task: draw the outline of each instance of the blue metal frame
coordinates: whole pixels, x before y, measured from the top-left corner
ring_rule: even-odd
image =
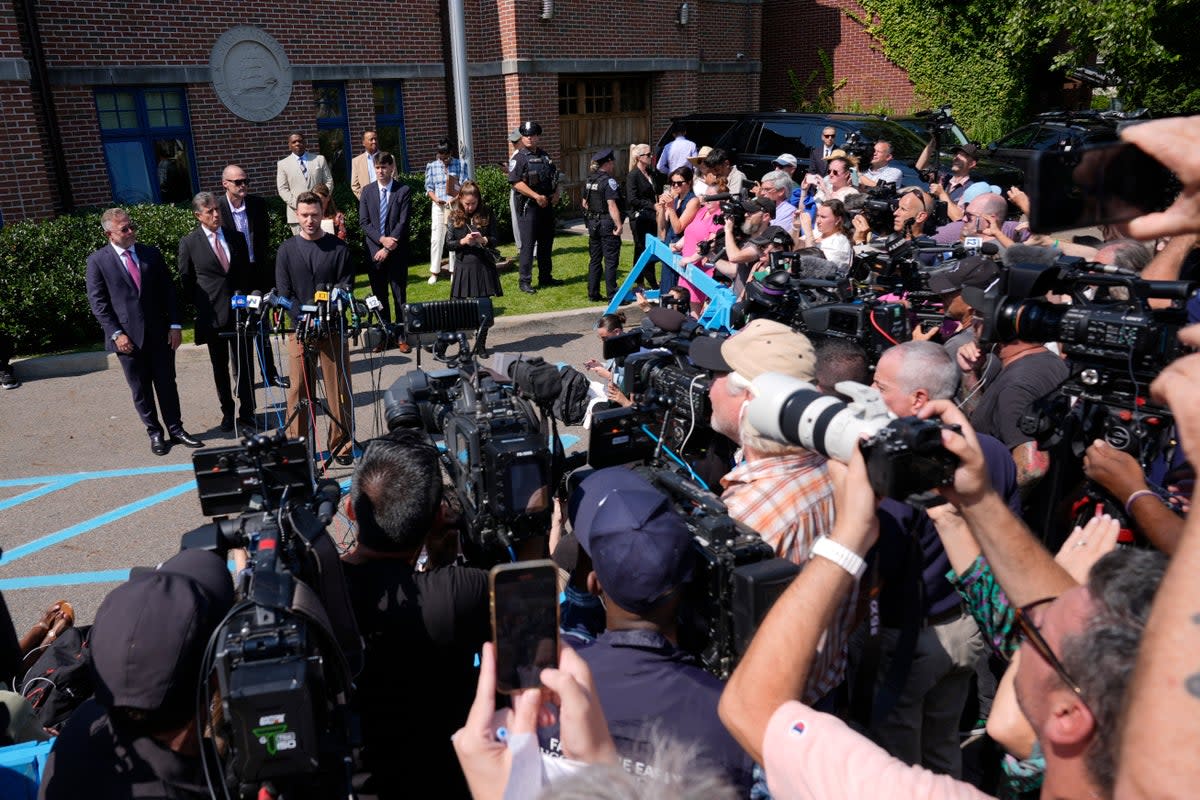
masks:
[[[736,299],[732,291],[692,264],[681,266],[679,256],[671,250],[667,244],[651,234],[647,234],[645,250],[635,264],[606,309],[607,314],[616,312],[626,299],[634,297],[633,287],[644,266],[655,256],[710,299],[699,320],[699,324],[710,330],[731,331],[730,312]],[[659,291],[654,290],[645,292],[647,299],[658,299]]]

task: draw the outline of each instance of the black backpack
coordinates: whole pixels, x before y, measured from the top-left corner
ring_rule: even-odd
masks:
[[[563,365],[559,370],[561,381],[561,390],[552,407],[555,417],[567,426],[574,426],[582,424],[588,407],[590,383],[586,377],[578,370],[568,365]]]
[[[91,626],[74,626],[63,631],[25,674],[17,689],[29,702],[43,727],[57,730],[78,706],[93,695],[95,684],[88,641]]]

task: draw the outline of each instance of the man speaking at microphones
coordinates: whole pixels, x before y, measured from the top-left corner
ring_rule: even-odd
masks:
[[[315,383],[318,357],[324,385],[324,396],[332,420],[327,433],[328,450],[340,465],[352,464],[351,442],[352,408],[348,345],[337,319],[329,314],[330,287],[349,286],[353,284],[353,272],[348,246],[336,236],[324,232],[321,227],[323,205],[320,196],[305,191],[297,199],[299,234],[288,239],[280,246],[276,259],[276,292],[291,303],[289,314],[297,331],[306,330],[306,336],[290,335],[287,342],[291,386],[287,392],[288,419],[287,434],[291,439],[307,435],[309,420],[317,409]],[[302,397],[311,402],[302,415],[296,411]]]
[[[232,366],[238,397],[237,425],[245,431],[253,432],[256,428],[253,377],[253,330],[248,326],[249,304],[244,292],[250,284],[249,259],[246,241],[241,233],[222,228],[217,199],[211,192],[201,192],[192,197],[193,212],[200,224],[179,242],[178,263],[185,296],[195,305],[195,344],[207,344],[222,415],[220,429],[226,433],[234,430],[234,400],[231,389],[230,370]]]

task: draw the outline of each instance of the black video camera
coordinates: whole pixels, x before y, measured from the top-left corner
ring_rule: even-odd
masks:
[[[217,628],[205,653],[197,721],[201,731],[210,728],[227,745],[221,753],[207,737],[201,747],[209,790],[253,798],[268,781],[291,797],[345,795],[349,779],[345,768],[358,741],[349,705],[354,676],[362,665],[362,647],[334,542],[326,531],[341,491],[335,481],[315,483],[304,440],[289,441],[281,434],[250,437],[239,447],[199,450],[193,457],[201,503],[206,514],[241,512],[240,516],[215,520],[182,536],[181,549],[208,549],[223,556],[232,548],[246,548],[250,566],[239,578],[239,601]],[[223,713],[217,719],[210,715],[208,678],[215,674]]]
[[[698,656],[705,669],[723,680],[728,678],[767,612],[797,574],[799,568],[789,560],[776,557],[774,549],[749,527],[733,520],[719,498],[671,470],[652,467],[636,467],[637,471],[669,497],[675,510],[682,516],[692,536],[694,551],[693,577],[684,590],[681,609],[680,646]]]

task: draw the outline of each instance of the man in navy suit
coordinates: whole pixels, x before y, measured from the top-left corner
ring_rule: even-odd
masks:
[[[230,305],[235,294],[245,295],[250,284],[249,255],[245,238],[238,231],[228,232],[220,226],[220,213],[216,197],[211,192],[200,192],[193,197],[193,212],[200,225],[179,241],[178,266],[185,294],[195,305],[195,344],[207,344],[222,415],[221,431],[234,431],[234,403],[230,381],[230,366],[232,362],[237,386],[239,411],[237,421],[244,431],[252,433],[256,430],[252,356],[253,332],[243,324],[238,331],[238,313],[245,324],[249,312],[244,308],[237,312]]]
[[[371,289],[382,305],[381,315],[385,323],[391,325],[391,316],[388,300],[389,285],[395,302],[397,324],[403,322],[403,307],[406,301],[407,280],[408,234],[411,203],[411,191],[409,187],[394,180],[395,166],[394,156],[384,151],[376,151],[374,161],[377,179],[375,183],[364,187],[360,197],[359,219],[371,260],[369,271]],[[410,346],[402,340],[397,348],[403,353],[410,352]],[[376,353],[383,351],[387,346],[386,337],[375,348]]]
[[[244,170],[236,164],[230,164],[223,170],[222,183],[225,190],[219,198],[221,226],[227,237],[236,232],[241,233],[248,245],[250,273],[248,281],[242,288],[248,291],[258,290],[265,295],[275,286],[274,257],[269,244],[269,222],[265,200],[248,192],[248,179]],[[264,333],[256,338],[257,345],[261,353],[254,358],[260,366],[265,384],[289,389],[289,377],[279,375],[269,336]]]
[[[107,350],[116,352],[132,394],[135,407],[149,434],[153,454],[163,456],[175,442],[196,449],[204,444],[186,432],[182,425],[179,399],[175,379],[175,351],[181,343],[182,334],[172,276],[159,251],[153,247],[136,244],[136,226],[123,208],[111,208],[102,213],[101,222],[109,243],[89,255],[87,260],[86,283],[90,306],[104,333]],[[159,409],[166,427],[166,434],[159,420]]]

